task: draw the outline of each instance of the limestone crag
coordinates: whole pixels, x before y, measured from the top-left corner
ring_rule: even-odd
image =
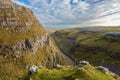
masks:
[[[40,27],[41,25],[34,15],[33,16],[33,12],[28,8],[22,7],[24,6],[17,5],[17,4],[12,2],[9,0],[1,0],[0,3],[0,14],[1,12],[0,17],[0,26],[6,28],[6,30],[13,32],[20,32],[25,31],[29,29],[31,29],[29,28],[33,26],[36,27]]]
[[[49,36],[47,30],[41,25],[39,21],[30,9],[24,7],[12,2],[11,0],[0,0],[0,69],[0,80],[8,80],[12,79],[13,80],[20,79],[24,80],[21,78],[28,74],[28,67],[34,65],[38,66],[41,65],[45,67],[53,68],[56,64],[65,64],[66,61],[65,60],[60,53],[60,52],[54,44],[52,40]]]
[[[47,34],[45,30],[42,26],[39,21],[34,15],[32,11],[28,8],[26,8],[22,6],[12,2],[11,0],[0,0],[0,30],[4,32],[0,32],[3,33],[3,37],[0,37],[0,53],[1,53],[0,55],[4,58],[5,58],[10,55],[15,56],[15,57],[22,53],[33,53],[35,54],[38,49],[38,48],[42,48],[44,45],[45,44],[46,44],[48,39],[47,38]],[[7,37],[8,35],[9,39],[7,41]],[[8,44],[3,44],[6,43]],[[17,35],[14,35],[15,34]]]

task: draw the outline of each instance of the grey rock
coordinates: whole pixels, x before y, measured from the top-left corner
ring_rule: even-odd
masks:
[[[77,70],[84,71],[85,69],[80,67],[78,68],[77,69]]]
[[[89,65],[89,62],[85,61],[79,61],[79,64],[84,65]]]
[[[106,36],[118,37],[120,37],[120,32],[106,32],[105,35]]]
[[[56,68],[61,69],[63,68],[63,66],[59,64],[58,65],[57,63]]]
[[[44,67],[40,65],[40,66],[37,67],[40,69],[44,68]]]
[[[37,72],[38,66],[33,65],[33,67],[32,65],[29,69],[30,74],[33,74]]]
[[[108,74],[110,72],[108,68],[101,66],[99,66],[95,68],[101,71],[106,74]]]

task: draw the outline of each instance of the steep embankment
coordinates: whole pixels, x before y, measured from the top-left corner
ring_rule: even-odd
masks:
[[[30,66],[35,65],[42,65],[42,66],[51,68],[55,66],[57,63],[62,64],[64,64],[64,60],[60,53],[56,48],[52,41],[48,36],[46,31],[42,26],[34,15],[32,11],[29,9],[12,2],[11,0],[0,0],[0,79],[3,80],[11,80],[22,79],[28,74],[28,70]]]
[[[120,42],[120,35],[119,31],[120,29],[119,27],[103,28],[94,27],[92,28],[85,28],[75,29],[71,29],[61,30],[54,33],[53,36],[57,43],[59,43],[58,45],[62,50],[75,59],[76,65],[80,60],[84,60],[88,61],[94,65],[100,65],[104,66],[108,68],[112,71],[118,74],[120,74]]]

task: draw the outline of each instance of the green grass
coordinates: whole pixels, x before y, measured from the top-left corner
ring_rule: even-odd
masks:
[[[105,74],[98,70],[93,67],[94,66],[89,65],[85,65],[85,66],[82,67],[86,69],[84,70],[78,70],[77,68],[73,67],[69,67],[65,66],[61,69],[49,69],[43,68],[45,69],[39,69],[36,74],[35,74],[31,77],[35,80],[117,80],[114,78],[115,76],[113,73]]]

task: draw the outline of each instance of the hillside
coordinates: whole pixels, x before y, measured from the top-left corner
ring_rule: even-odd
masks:
[[[85,28],[69,29],[65,29],[57,31],[53,34],[52,35],[58,45],[65,53],[73,58],[76,64],[81,60],[89,61],[92,65],[99,66],[99,65],[104,66],[108,68],[112,71],[120,75],[120,32],[119,34],[120,28],[118,27],[93,27],[89,28]]]
[[[16,80],[21,79],[23,80],[28,74],[28,70],[30,66],[35,65],[40,65],[45,67],[52,68],[57,64],[64,64],[66,63],[64,59],[59,52],[54,44],[50,38],[48,33],[47,32],[40,23],[38,19],[36,18],[31,10],[22,6],[18,5],[10,0],[0,0],[0,80]]]

